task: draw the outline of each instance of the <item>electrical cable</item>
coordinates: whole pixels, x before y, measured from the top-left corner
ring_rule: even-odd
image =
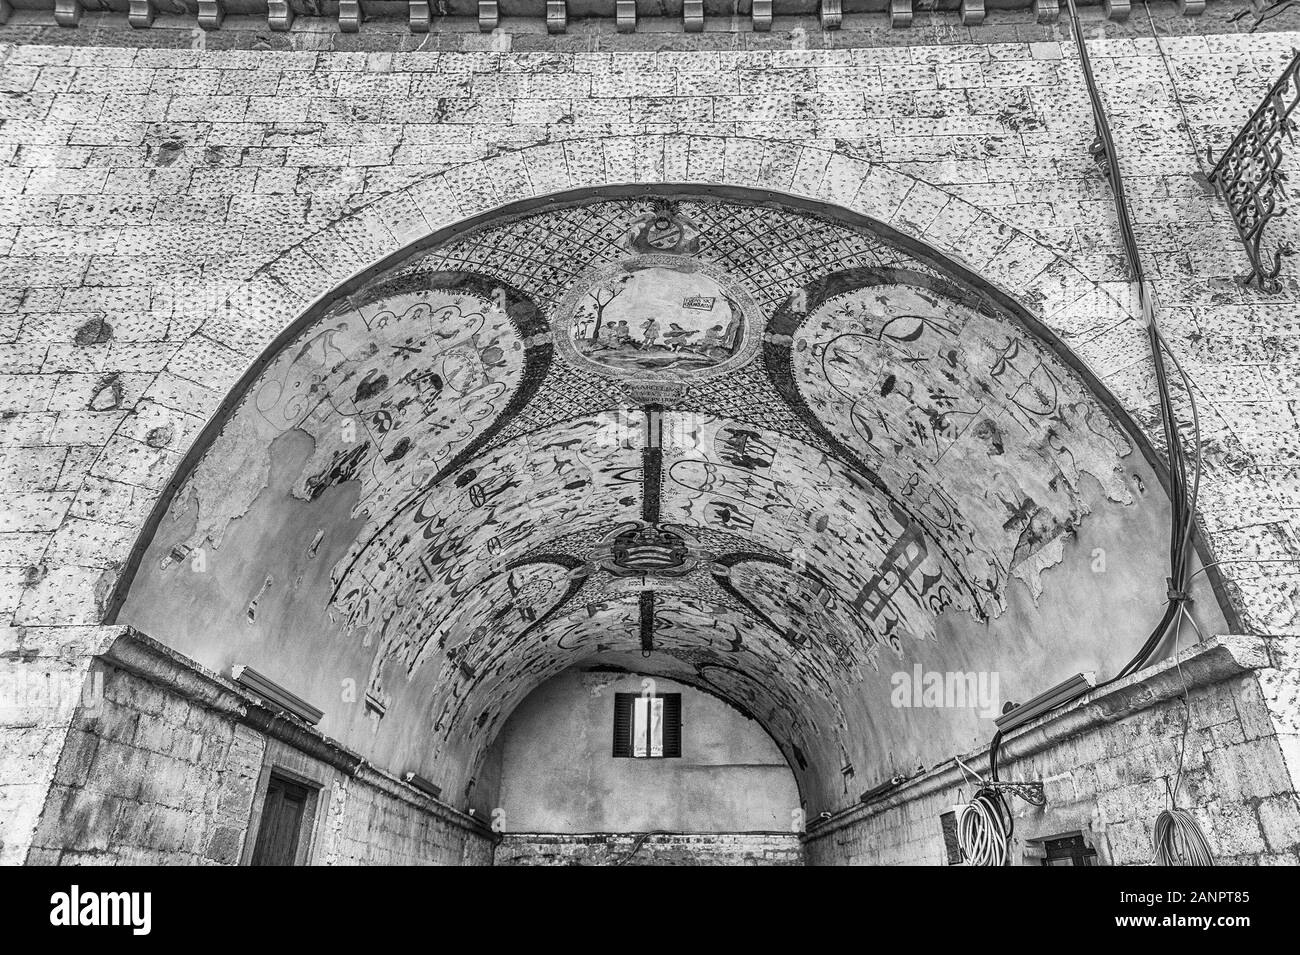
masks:
[[[657,835],[672,835],[677,834],[669,830],[652,830],[638,835],[627,854],[615,863],[615,867],[620,867],[628,864],[650,837]]]
[[[1273,558],[1269,559],[1225,558],[1225,559],[1213,561],[1204,565],[1191,575],[1192,579],[1200,574],[1206,572],[1211,568],[1224,564],[1251,564],[1300,563],[1300,558]],[[1262,578],[1247,578],[1250,579],[1267,579],[1267,575]]]
[[[1190,710],[1189,687],[1178,656],[1178,629],[1175,633],[1174,659],[1182,684],[1183,724],[1179,744],[1178,760],[1172,786],[1165,780],[1169,806],[1157,816],[1153,836],[1153,849],[1154,863],[1158,865],[1214,866],[1212,852],[1196,820],[1189,812],[1178,807],[1177,800],[1181,785],[1185,761],[1187,738],[1190,727]],[[1199,628],[1184,606],[1183,613],[1200,635]]]
[[[1195,523],[1195,511],[1202,471],[1199,455],[1200,439],[1199,413],[1189,379],[1157,328],[1152,315],[1152,323],[1148,326],[1152,339],[1154,354],[1159,357],[1168,354],[1183,383],[1192,417],[1194,457],[1194,476],[1188,491],[1185,453],[1172,411],[1167,376],[1163,360],[1156,362],[1157,380],[1162,406],[1168,404],[1171,414],[1166,431],[1166,442],[1170,464],[1170,499],[1174,513],[1171,524],[1170,573],[1166,608],[1159,623],[1134,657],[1113,678],[1102,683],[1102,687],[1130,675],[1143,666],[1159,646],[1190,599],[1188,588],[1191,577],[1189,573]]]
[[[1162,810],[1156,820],[1154,834],[1155,853],[1154,864],[1164,866],[1214,866],[1212,851],[1194,818],[1184,809]]]
[[[1010,812],[1000,794],[990,789],[980,789],[971,801],[962,811],[957,823],[957,840],[964,858],[962,865],[979,866],[1008,866],[1010,861],[1011,837]]]
[[[956,761],[963,772],[981,784],[971,801],[961,808],[957,824],[956,836],[963,858],[962,866],[1006,866],[1010,864],[1011,843],[1014,832],[1014,821],[1010,808],[1002,794],[996,787],[988,786],[978,773],[971,769],[957,756]]]
[[[1184,618],[1192,627],[1196,632],[1198,642],[1203,642],[1205,637],[1201,629],[1185,606],[1182,609]],[[1174,656],[1177,663],[1177,651]],[[1177,664],[1181,667],[1181,663]]]
[[[1067,0],[1071,26],[1092,110],[1096,135],[1092,149],[1112,190],[1122,243],[1146,330],[1155,376],[1160,420],[1166,446],[1169,469],[1168,493],[1171,511],[1166,602],[1159,621],[1133,657],[1115,675],[1097,686],[1060,701],[1054,709],[1128,676],[1145,666],[1173,628],[1176,659],[1178,625],[1184,615],[1200,631],[1189,611],[1196,514],[1202,471],[1200,418],[1191,381],[1160,330],[1152,294],[1146,278],[1128,206],[1124,181],[1118,166],[1118,155],[1095,79],[1074,0]],[[969,818],[967,837],[985,859],[998,847],[998,833],[1005,833],[1008,847],[1013,823],[1002,796],[996,789],[981,790],[962,815],[962,824]],[[1182,812],[1174,806],[1161,815],[1158,831],[1164,834],[1157,851],[1184,858],[1188,852],[1199,858],[1205,839],[1195,830],[1200,845],[1190,842],[1188,820],[1173,814]],[[1189,481],[1188,458],[1172,397],[1166,356],[1180,379],[1191,416],[1191,475]],[[998,782],[997,761],[1003,735],[999,730],[989,746],[990,774],[993,781]],[[1003,823],[1005,809],[1006,826],[993,830],[994,822]],[[1177,777],[1181,783],[1182,754]],[[966,830],[959,826],[959,842]]]
[[[1181,787],[1182,775],[1185,759],[1187,734],[1190,728],[1190,710],[1189,687],[1178,656],[1178,638],[1181,630],[1175,630],[1175,652],[1174,656],[1176,668],[1183,685],[1183,693],[1181,699],[1183,706],[1183,725],[1180,737],[1178,759],[1173,785],[1171,788],[1166,778],[1166,785],[1169,801],[1169,809],[1176,809],[1178,793]],[[1194,621],[1184,608],[1184,615],[1196,626]]]
[[[1146,326],[1154,368],[1160,417],[1169,461],[1169,495],[1171,510],[1169,553],[1170,570],[1165,608],[1158,623],[1133,657],[1101,687],[1127,677],[1145,665],[1168,634],[1189,603],[1190,563],[1194,550],[1195,515],[1201,477],[1199,415],[1191,382],[1160,331],[1155,307],[1145,275],[1129,211],[1123,178],[1119,171],[1115,145],[1096,84],[1078,16],[1075,0],[1067,0],[1072,28],[1093,113],[1098,142],[1094,149],[1103,160],[1103,171],[1112,188],[1125,254]],[[1187,457],[1171,395],[1166,355],[1180,378],[1192,418],[1192,476],[1189,482]],[[1057,706],[1073,701],[1067,698]]]

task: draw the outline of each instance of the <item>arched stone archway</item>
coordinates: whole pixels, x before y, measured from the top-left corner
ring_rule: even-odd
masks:
[[[872,784],[977,741],[998,700],[981,697],[958,716],[895,694],[897,678],[914,672],[1019,673],[1018,696],[1082,669],[1116,670],[1144,635],[1143,595],[1158,591],[1166,502],[1127,417],[1062,343],[1001,290],[910,236],[861,214],[764,191],[680,184],[605,189],[529,200],[430,234],[347,281],[284,330],[225,401],[157,508],[109,612],[218,671],[238,661],[294,676],[307,697],[327,701],[351,684],[352,697],[326,709],[323,730],[382,766],[412,766],[459,799],[509,712],[545,678],[579,661],[635,665],[717,694],[759,720],[787,754],[811,810],[839,808],[851,779]],[[1204,585],[1205,630],[1227,628]],[[265,274],[288,275],[288,254]]]
[[[1022,305],[1063,341],[1133,412],[1152,407],[1145,340],[1127,284],[1093,281],[1060,252],[969,201],[894,168],[811,145],[753,138],[667,134],[578,140],[533,146],[463,165],[367,203],[304,240],[293,243],[245,271],[230,274],[211,268],[215,280],[174,291],[188,308],[193,332],[179,342],[160,375],[139,395],[146,414],[127,419],[113,435],[72,502],[73,512],[90,516],[82,535],[102,539],[105,552],[131,538],[124,524],[110,530],[95,523],[94,516],[106,503],[144,519],[198,431],[220,414],[222,399],[260,354],[317,301],[345,283],[362,281],[413,244],[435,241],[512,203],[536,201],[571,190],[664,182],[750,189],[790,198],[824,202],[864,216],[928,246]],[[20,625],[90,625],[100,621],[117,578],[116,560],[109,556],[100,565],[54,568],[25,591],[13,618]],[[1137,417],[1149,428],[1150,414]]]
[[[1295,445],[1288,343],[1295,288],[1262,298],[1233,284],[1242,250],[1199,157],[1221,151],[1290,52],[1286,36],[1202,29],[1137,50],[1122,23],[1089,40],[1095,75],[1042,23],[1035,43],[959,42],[937,20],[902,45],[863,35],[748,37],[645,38],[657,53],[612,53],[602,37],[516,41],[419,42],[417,52],[325,53],[376,47],[375,34],[276,33],[277,52],[152,49],[164,35],[103,24],[49,38],[26,23],[0,58],[14,95],[4,220],[5,433],[7,614],[0,679],[28,693],[0,719],[0,759],[19,783],[0,786],[0,860],[238,861],[231,849],[259,821],[255,766],[315,764],[330,822],[314,861],[482,861],[482,826],[455,813],[466,793],[421,752],[468,768],[476,757],[445,742],[471,726],[477,747],[532,679],[568,658],[670,674],[760,715],[799,770],[812,812],[927,765],[883,811],[859,805],[809,837],[809,859],[942,859],[937,816],[961,795],[951,753],[983,765],[988,724],[892,703],[892,676],[1002,668],[989,651],[1012,648],[1002,695],[1018,699],[1076,666],[1106,666],[1129,640],[1090,607],[1120,534],[1158,546],[1162,447],[1146,339],[1129,292],[1110,190],[1097,166],[1084,80],[1097,83],[1115,134],[1108,172],[1122,175],[1164,333],[1199,399],[1203,560],[1223,558],[1233,602],[1176,667],[1157,664],[1005,740],[1006,773],[1047,782],[1050,803],[1036,836],[1092,827],[1103,861],[1143,861],[1165,780],[1194,793],[1206,835],[1238,862],[1295,858],[1296,731]],[[669,184],[867,226],[943,260],[939,269],[843,261],[798,288],[807,310],[761,307],[767,339],[716,364],[763,362],[738,403],[712,380],[709,405],[648,407],[649,391],[611,395],[619,409],[508,431],[531,412],[517,379],[550,378],[524,316],[532,283],[495,283],[526,332],[504,330],[497,373],[515,389],[482,416],[497,428],[448,445],[449,502],[476,514],[489,499],[483,477],[528,450],[546,455],[577,433],[576,471],[605,423],[624,433],[628,493],[603,498],[605,515],[636,518],[591,530],[598,509],[566,509],[565,488],[535,498],[556,533],[501,551],[500,569],[462,594],[456,615],[554,594],[502,649],[521,683],[487,677],[494,641],[385,611],[375,554],[409,565],[400,531],[429,480],[400,474],[420,429],[398,423],[358,477],[319,424],[260,434],[270,453],[198,491],[181,486],[239,418],[242,379],[263,385],[340,288],[363,297],[412,250],[581,199],[584,188],[623,198]],[[1008,318],[1030,334],[1020,353],[1085,386],[1046,457],[978,420],[940,456],[887,436],[975,416],[930,394],[960,381],[963,401]],[[154,552],[137,570],[129,555],[140,540],[189,546],[211,532],[218,565],[248,553],[248,580],[228,578],[229,632],[203,635],[193,621],[160,621],[156,643],[120,622],[117,599],[177,576],[178,555]],[[383,718],[328,723],[343,747],[234,685],[217,650],[251,648],[276,676],[356,674],[356,708],[370,688]],[[834,501],[837,513],[718,530],[749,515],[719,495],[724,465],[781,487]],[[644,596],[609,570],[637,553],[687,569]],[[1157,553],[1113,616],[1137,621],[1164,597]],[[661,451],[656,495],[646,494],[643,436],[699,433],[701,450]],[[287,598],[318,610],[321,639],[276,641]],[[925,318],[890,335],[867,319],[875,295]],[[344,383],[354,409],[382,398],[381,367]],[[426,768],[446,784],[440,804],[394,776]],[[604,357],[562,337],[571,361],[599,378]],[[1006,458],[1025,495],[993,482],[986,457]],[[882,571],[917,559],[915,599]],[[280,500],[244,500],[263,463]],[[410,641],[372,632],[367,596]],[[230,498],[188,527],[179,502]],[[1011,415],[1043,408],[1032,388],[1006,403]],[[266,45],[234,31],[208,37],[221,46]],[[1211,614],[1221,594],[1200,591],[1196,609]],[[725,297],[735,291],[724,270],[708,276]],[[419,701],[451,699],[453,712],[433,713]],[[612,277],[592,268],[584,295]],[[945,520],[944,493],[967,521]],[[1048,649],[1020,634],[1060,636]]]

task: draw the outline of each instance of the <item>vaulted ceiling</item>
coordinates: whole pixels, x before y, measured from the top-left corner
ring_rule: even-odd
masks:
[[[1156,484],[1119,423],[1070,364],[995,298],[925,254],[876,229],[742,195],[730,199],[670,193],[559,204],[496,220],[410,255],[354,292],[334,297],[250,382],[233,413],[216,425],[150,541],[121,618],[215,667],[251,661],[326,709],[326,730],[460,790],[512,709],[542,680],[579,661],[615,658],[710,690],[758,719],[781,745],[818,809],[840,797],[840,776],[876,758],[882,768],[912,759],[911,743],[892,753],[880,685],[949,640],[960,663],[1005,660],[986,646],[1011,603],[1018,630],[1008,655],[1060,649],[1076,638],[1053,624],[1027,637],[1023,623],[1058,587],[1063,601],[1092,599],[1104,582],[1055,581],[1053,572],[1098,509],[1112,515],[1097,527],[1158,528],[1164,500],[1142,500]],[[1123,544],[1142,573],[1160,579],[1159,539]],[[1132,638],[1140,619],[1089,637],[1090,645]],[[355,682],[357,703],[330,704],[337,683]]]

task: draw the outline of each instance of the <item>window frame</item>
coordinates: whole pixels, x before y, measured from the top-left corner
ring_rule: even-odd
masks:
[[[240,864],[244,866],[265,865],[255,861],[265,815],[267,794],[274,781],[288,788],[305,790],[306,794],[299,822],[293,861],[289,864],[295,867],[308,865],[314,845],[316,825],[319,813],[321,791],[323,787],[322,781],[295,771],[283,765],[268,762],[262,768],[248,829],[245,836],[244,847]]]
[[[1097,866],[1097,853],[1095,848],[1089,844],[1081,831],[1039,840],[1044,850],[1040,866]]]
[[[682,693],[676,692],[651,694],[635,693],[614,693],[613,739],[612,758],[626,758],[640,760],[676,759],[682,757]],[[663,743],[661,755],[652,755],[649,751],[651,747],[649,737],[647,741],[647,754],[635,755],[635,719],[636,701],[643,698],[663,700],[662,736]]]

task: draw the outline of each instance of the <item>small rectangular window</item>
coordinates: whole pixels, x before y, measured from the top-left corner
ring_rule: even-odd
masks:
[[[1043,840],[1044,856],[1042,860],[1042,866],[1095,866],[1096,850],[1087,844],[1081,834],[1076,833],[1058,838]]]
[[[613,752],[614,757],[647,758],[677,758],[681,756],[681,694],[642,695],[618,692],[615,696],[615,708]]]

